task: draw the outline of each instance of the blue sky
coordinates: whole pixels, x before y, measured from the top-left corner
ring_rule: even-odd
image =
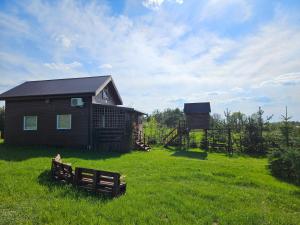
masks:
[[[255,112],[260,105],[268,115],[274,114],[274,120],[278,120],[287,105],[294,120],[300,120],[300,13],[300,1],[281,1],[213,0],[208,1],[194,0],[172,0],[58,1],[1,1],[0,8],[0,93],[27,80],[90,76],[112,74],[126,106],[130,106],[149,113],[156,109],[183,107],[184,102],[211,101],[213,113],[222,113],[227,108],[233,111],[242,111],[248,114]]]

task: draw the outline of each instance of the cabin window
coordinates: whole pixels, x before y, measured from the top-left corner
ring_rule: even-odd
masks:
[[[108,90],[105,88],[102,92],[102,97],[104,100],[108,100],[109,98]]]
[[[23,127],[24,130],[37,130],[37,116],[24,116]]]
[[[61,115],[57,115],[57,129],[71,129],[71,115],[69,114],[65,114]]]

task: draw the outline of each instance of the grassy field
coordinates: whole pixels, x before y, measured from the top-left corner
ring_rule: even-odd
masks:
[[[97,153],[85,152],[74,149],[31,148],[11,147],[0,144],[0,224],[119,224],[240,224],[300,224],[300,188],[273,178],[266,168],[267,160],[263,158],[237,157],[230,158],[222,154],[211,153],[207,154],[198,150],[182,151],[168,150],[158,147],[149,152],[139,152],[135,151],[127,154]],[[83,191],[79,191],[70,186],[57,185],[48,179],[51,159],[56,153],[60,153],[65,161],[70,163],[74,166],[82,166],[104,170],[117,171],[125,175],[128,186],[127,193],[119,198],[111,199],[90,195]]]

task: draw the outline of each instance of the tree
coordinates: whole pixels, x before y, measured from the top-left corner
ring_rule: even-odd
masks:
[[[241,132],[243,129],[246,119],[246,115],[240,112],[233,112],[231,116],[231,127],[233,130],[233,131],[237,132]]]
[[[259,110],[255,113],[248,117],[246,121],[244,134],[243,141],[243,145],[246,150],[249,153],[260,154],[264,154],[268,151],[270,140],[269,142],[268,137],[267,135],[263,135],[263,132],[269,123],[269,122],[273,116],[268,116],[265,120],[263,117],[264,111],[259,106]]]
[[[155,110],[150,117],[154,117],[158,123],[164,126],[169,127],[174,127],[178,125],[178,121],[182,120],[184,119],[184,115],[183,113],[180,109],[176,108],[177,109],[167,109],[163,111]]]
[[[213,128],[223,128],[224,124],[224,120],[223,120],[221,115],[216,113],[215,113],[211,116],[210,121],[210,127]]]
[[[159,125],[155,117],[151,116],[148,121],[144,124],[144,131],[145,135],[150,139],[148,140],[150,144],[156,144],[158,142],[157,137],[157,132],[159,129]]]
[[[231,128],[232,123],[231,120],[231,111],[228,110],[228,107],[225,112],[224,110],[224,114],[226,121],[225,119],[226,125],[228,129]]]
[[[282,121],[281,132],[284,138],[285,145],[288,147],[290,146],[290,134],[292,130],[292,128],[290,124],[290,121],[292,117],[290,116],[288,116],[287,106],[286,105],[285,115],[281,115]]]

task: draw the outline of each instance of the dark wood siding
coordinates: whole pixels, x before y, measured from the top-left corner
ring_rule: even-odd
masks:
[[[111,106],[107,105],[93,104],[93,148],[100,150],[106,150],[126,152],[132,149],[134,144],[133,135],[133,123],[135,119],[134,116],[137,114],[133,111],[122,107]]]
[[[186,114],[186,119],[188,128],[193,129],[207,129],[209,128],[210,116],[208,113],[198,113],[196,114]]]
[[[33,100],[6,100],[5,134],[5,142],[9,144],[26,145],[43,145],[66,146],[87,146],[89,143],[89,125],[91,97],[84,97],[85,104],[83,108],[75,107],[71,107],[70,102],[71,97],[66,97],[62,98],[39,99]],[[59,114],[72,114],[72,126],[71,130],[56,130],[56,116]],[[30,116],[30,115],[38,117],[37,131],[23,131],[23,117],[27,115]],[[77,98],[82,96],[73,96]]]

